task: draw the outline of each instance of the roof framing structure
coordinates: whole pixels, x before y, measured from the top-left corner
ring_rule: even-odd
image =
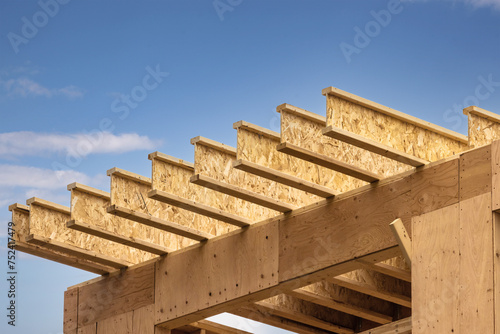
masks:
[[[96,279],[68,288],[65,293],[64,334],[144,333],[149,334],[179,334],[188,333],[227,334],[247,332],[209,322],[208,317],[226,312],[299,333],[500,333],[499,263],[500,149],[500,116],[477,107],[463,109],[469,118],[469,137],[459,134],[330,86],[322,91],[327,103],[326,118],[286,103],[276,107],[281,116],[281,133],[242,121],[235,123],[238,147],[234,148],[200,136],[192,139],[195,155],[194,164],[157,152],[148,155],[152,165],[151,178],[116,168],[107,171],[111,179],[110,193],[76,183],[69,185],[71,208],[36,198],[9,207],[17,234],[11,246],[28,253],[102,275]]]

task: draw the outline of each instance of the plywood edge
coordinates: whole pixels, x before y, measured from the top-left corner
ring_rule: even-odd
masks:
[[[412,318],[406,318],[392,322],[388,324],[381,326],[365,331],[358,333],[361,334],[408,334],[412,333]]]
[[[280,140],[280,135],[279,133],[251,123],[242,120],[237,122],[233,123],[233,128],[236,129],[240,128],[259,134],[270,138],[276,140]]]
[[[309,120],[320,124],[324,126],[326,125],[326,117],[319,115],[301,108],[296,107],[292,105],[286,103],[279,105],[276,109],[277,113],[286,112],[305,118]]]
[[[155,159],[175,165],[184,168],[191,170],[194,170],[194,164],[181,159],[176,158],[166,154],[157,151],[148,155],[148,159],[151,160]]]
[[[463,109],[463,113],[466,115],[472,114],[488,119],[488,120],[500,123],[500,115],[494,113],[481,108],[476,106],[470,106],[468,107]]]
[[[199,136],[192,138],[190,141],[192,145],[199,144],[207,146],[212,148],[226,153],[232,155],[236,156],[236,148],[227,145],[207,138],[200,136]]]
[[[417,126],[463,143],[468,145],[468,137],[464,135],[434,124],[385,106],[361,97],[347,92],[334,87],[328,87],[322,90],[322,94],[326,96],[331,95],[336,96],[359,105],[395,118],[400,120]]]
[[[9,204],[8,210],[12,212],[12,211],[17,210],[21,210],[29,212],[29,206],[24,205],[19,203],[15,203],[10,205]]]
[[[70,208],[62,205],[45,200],[36,197],[32,197],[26,201],[27,205],[37,205],[66,214],[70,215]]]
[[[110,176],[114,175],[118,175],[122,177],[127,178],[133,181],[139,182],[150,186],[152,183],[151,179],[147,177],[131,172],[115,167],[107,171],[107,175]]]
[[[75,189],[89,194],[98,197],[108,200],[110,200],[110,193],[88,186],[75,182],[70,184],[67,187],[68,190],[71,191]]]

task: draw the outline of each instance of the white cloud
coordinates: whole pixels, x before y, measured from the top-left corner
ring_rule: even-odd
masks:
[[[90,154],[103,153],[120,153],[138,150],[152,150],[161,142],[152,140],[146,136],[141,136],[135,133],[130,133],[117,135],[107,132],[96,132],[85,134],[48,134],[23,131],[21,132],[0,133],[0,158],[5,158],[23,156],[36,156],[45,155],[53,153],[62,154],[69,154],[80,157],[84,157]]]
[[[84,93],[82,90],[75,86],[71,85],[66,87],[55,89],[50,89],[30,79],[26,78],[16,78],[18,79],[1,80],[0,82],[3,86],[4,90],[6,91],[8,96],[27,97],[37,97],[41,96],[43,97],[50,98],[54,96],[64,96],[71,99],[75,98],[79,98],[83,97]]]
[[[74,170],[65,170],[57,171],[49,169],[45,169],[34,167],[4,164],[0,164],[0,187],[19,187],[35,189],[55,189],[66,188],[67,184],[74,182],[78,182],[86,184],[90,183],[91,178],[85,174]]]

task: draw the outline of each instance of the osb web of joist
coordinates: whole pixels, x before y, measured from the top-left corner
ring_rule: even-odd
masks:
[[[296,177],[295,184],[301,180],[342,192],[362,186],[365,182],[310,162],[305,158],[275,150],[278,144],[292,144],[316,155],[315,159],[332,158],[347,164],[376,173],[382,178],[408,171],[411,167],[350,144],[323,135],[324,127],[331,125],[429,161],[435,161],[465,150],[469,147],[463,137],[337,89],[330,88],[323,91],[327,98],[327,119],[290,105],[278,106],[281,116],[281,134],[242,122],[235,124],[238,131],[237,150],[209,140],[195,140],[195,165],[152,153],[152,179],[117,170],[111,172],[111,198],[73,189],[71,215],[65,210],[50,210],[38,205],[31,206],[29,227],[26,223],[27,212],[17,209],[13,209],[13,219],[20,224],[24,235],[35,234],[132,263],[142,262],[157,255],[66,228],[65,223],[70,219],[80,221],[129,238],[131,243],[139,240],[172,249],[178,249],[197,243],[191,239],[153,228],[138,222],[149,217],[171,222],[207,233],[206,238],[236,230],[235,226],[192,211],[198,203],[250,222],[256,222],[280,214],[268,207],[281,207],[282,212],[318,201],[320,197],[296,188],[233,168],[242,160]],[[319,321],[315,325],[326,330],[334,330],[329,324],[333,323],[341,326],[334,331],[350,333],[356,325],[357,317],[364,317],[367,329],[390,320],[395,312],[406,313],[402,307],[409,307],[410,284],[406,281],[380,274],[368,267],[343,274],[329,282],[323,281],[270,298],[254,305],[252,311],[270,310],[285,317],[298,314],[314,315]],[[469,139],[471,146],[483,145],[496,138],[499,119],[483,110],[474,109],[469,112]],[[192,201],[182,208],[148,198],[152,188]],[[385,262],[394,268],[408,269],[401,256]],[[127,208],[126,213],[107,215],[108,207]],[[321,297],[338,301],[337,306],[317,304]],[[379,293],[391,286],[391,295],[384,297]],[[354,307],[348,310],[341,303],[348,300]],[[209,178],[193,180],[193,176],[198,174]],[[62,256],[58,251],[50,249],[57,255]]]

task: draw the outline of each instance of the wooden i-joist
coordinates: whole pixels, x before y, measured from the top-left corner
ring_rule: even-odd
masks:
[[[281,133],[242,121],[233,123],[238,135],[236,148],[202,137],[193,138],[194,164],[157,152],[149,155],[153,170],[150,178],[117,168],[107,171],[111,179],[110,193],[76,183],[70,184],[71,206],[67,207],[36,198],[9,207],[16,230],[13,246],[18,250],[101,275],[97,278],[68,288],[64,296],[64,334],[143,333],[147,334],[188,333],[226,334],[247,332],[210,322],[205,318],[225,312],[299,333],[351,333],[374,334],[405,333],[500,333],[500,141],[500,116],[475,106],[463,109],[469,120],[469,133],[467,137],[330,86],[322,91],[327,103],[326,118],[286,103],[276,107],[281,117]]]

